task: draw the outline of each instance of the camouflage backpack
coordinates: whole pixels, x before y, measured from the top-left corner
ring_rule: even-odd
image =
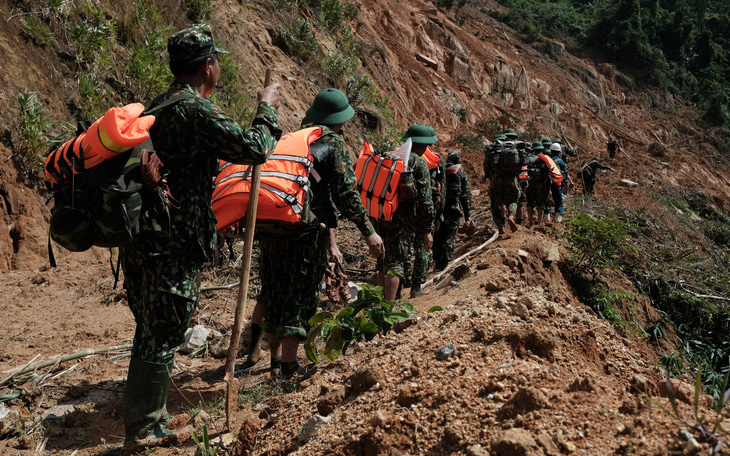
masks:
[[[546,180],[549,174],[547,166],[545,162],[540,158],[538,154],[529,154],[526,159],[527,170],[528,174],[528,178],[530,181],[537,180]]]
[[[501,174],[519,174],[522,168],[525,163],[526,155],[524,147],[518,148],[518,144],[512,141],[506,141],[502,142],[495,142],[489,150],[489,158],[496,173]]]
[[[177,203],[172,197],[166,182],[167,171],[162,168],[163,164],[155,154],[152,142],[149,138],[142,144],[88,169],[83,168],[83,151],[78,158],[79,164],[74,163],[74,172],[65,173],[56,185],[47,183],[53,193],[54,207],[51,212],[50,229],[50,238],[68,250],[75,252],[87,251],[91,246],[108,247],[119,247],[129,245],[135,241],[170,228],[169,207],[175,207]],[[192,98],[193,94],[183,93],[146,112],[151,114],[186,98]],[[52,265],[56,265],[49,239],[49,257]],[[78,134],[82,133],[89,124],[80,123]]]

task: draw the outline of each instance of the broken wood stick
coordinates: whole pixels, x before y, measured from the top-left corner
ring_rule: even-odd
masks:
[[[431,285],[442,277],[458,264],[462,260],[468,257],[481,250],[494,241],[498,238],[499,234],[498,232],[495,232],[490,239],[485,242],[479,246],[473,249],[456,259],[449,263],[445,269],[435,276],[424,283],[421,287],[426,287]]]
[[[29,363],[22,367],[5,371],[7,377],[0,381],[0,385],[3,385],[16,376],[42,368],[54,365],[59,363],[92,355],[107,353],[114,351],[132,349],[132,343],[104,348],[91,349],[78,352],[51,359],[34,364]],[[33,359],[35,360],[40,354]]]

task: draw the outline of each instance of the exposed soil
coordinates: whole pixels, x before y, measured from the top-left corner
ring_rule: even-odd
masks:
[[[225,433],[220,398],[225,392],[221,359],[213,357],[214,347],[195,355],[177,355],[169,407],[179,428],[191,421],[222,439],[228,455],[320,454],[365,455],[393,454],[467,455],[569,454],[622,455],[700,454],[707,446],[689,449],[682,425],[652,403],[669,406],[661,388],[665,378],[658,365],[658,353],[670,352],[675,341],[671,334],[656,348],[633,327],[614,328],[580,304],[558,269],[567,252],[553,233],[522,229],[492,244],[471,259],[474,274],[412,301],[418,314],[384,337],[357,345],[333,363],[309,364],[293,386],[268,381],[268,355],[250,371],[239,371],[246,401],[232,419],[232,433]],[[465,8],[442,12],[427,2],[375,0],[362,4],[356,36],[366,45],[364,67],[389,98],[401,125],[420,122],[436,126],[439,152],[448,152],[458,134],[471,132],[476,122],[510,114],[521,118],[510,126],[525,132],[530,121],[540,136],[562,136],[580,150],[570,169],[597,155],[617,170],[600,174],[595,201],[629,208],[640,218],[660,218],[668,211],[651,196],[686,189],[705,193],[718,209],[730,213],[730,171],[712,146],[712,136],[682,144],[703,131],[688,107],[666,95],[637,89],[637,83],[611,65],[565,53],[560,67],[516,39],[508,28]],[[0,372],[84,350],[129,344],[135,327],[120,284],[114,290],[108,251],[97,249],[74,255],[55,245],[57,268],[48,267],[46,194],[32,185],[11,158],[6,139],[0,150],[0,217],[7,228],[0,235]],[[121,455],[121,402],[129,351],[119,350],[38,369],[33,378],[22,377],[0,387],[0,395],[22,391],[21,397],[0,403],[19,415],[6,428],[0,427],[0,455],[30,456],[43,448],[48,455]],[[253,89],[266,66],[273,68],[285,99],[281,112],[284,128],[295,129],[317,89],[307,77],[307,72],[271,43],[274,18],[270,3],[217,2],[213,22],[234,58],[247,64],[242,71]],[[55,42],[41,49],[24,39],[19,21],[10,19],[0,33],[0,54],[7,63],[0,74],[0,120],[9,127],[16,120],[15,99],[25,86],[37,91],[52,116],[71,120],[73,74]],[[480,151],[464,150],[464,165],[474,189],[474,218],[480,229],[472,238],[460,238],[457,256],[489,239],[488,202],[482,176]],[[204,292],[194,321],[230,337],[236,289]],[[347,222],[341,230],[341,248],[350,268],[369,272],[373,262],[364,257],[365,246]],[[204,287],[236,282],[237,263],[206,270]],[[647,299],[627,303],[632,321],[642,326],[658,318]],[[695,235],[666,216],[667,242],[698,243]],[[348,138],[352,151],[360,150],[369,106],[363,106]],[[295,438],[304,423],[317,414],[328,420],[310,441]],[[689,418],[693,386],[675,380],[681,413]],[[610,162],[604,147],[610,131],[619,136],[625,151]],[[189,439],[176,447],[152,450],[155,455],[193,454],[197,445]],[[627,280],[617,277],[608,279],[612,288],[634,290]],[[572,195],[567,209],[590,205],[592,200]],[[454,354],[438,360],[436,350],[453,343]],[[13,17],[13,5],[0,4],[2,17]],[[638,182],[638,187],[619,186],[620,178]],[[416,53],[438,62],[432,69]],[[429,314],[425,311],[437,304],[445,310]],[[466,124],[455,112],[466,109]],[[367,272],[352,278],[373,280]],[[708,415],[705,398],[700,413]],[[697,243],[701,252],[713,248]]]

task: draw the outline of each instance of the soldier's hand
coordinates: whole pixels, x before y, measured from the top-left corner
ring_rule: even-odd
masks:
[[[328,245],[328,255],[330,259],[335,263],[335,267],[342,266],[344,261],[343,256],[336,243],[333,242]]]
[[[429,232],[424,235],[424,251],[428,252],[429,251],[430,251],[433,245],[433,237],[432,233]]]
[[[382,239],[377,233],[373,233],[365,237],[365,240],[368,246],[370,255],[376,258],[384,254],[384,245]]]
[[[257,92],[257,98],[259,103],[264,103],[276,109],[279,108],[281,103],[279,89],[281,84],[275,83],[267,87],[262,89]]]

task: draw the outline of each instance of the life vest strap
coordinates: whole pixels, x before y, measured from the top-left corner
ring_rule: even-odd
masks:
[[[283,199],[287,204],[291,206],[292,210],[297,214],[301,214],[303,211],[303,206],[297,201],[296,197],[268,184],[262,182],[260,185],[262,189],[263,188],[273,193]]]

